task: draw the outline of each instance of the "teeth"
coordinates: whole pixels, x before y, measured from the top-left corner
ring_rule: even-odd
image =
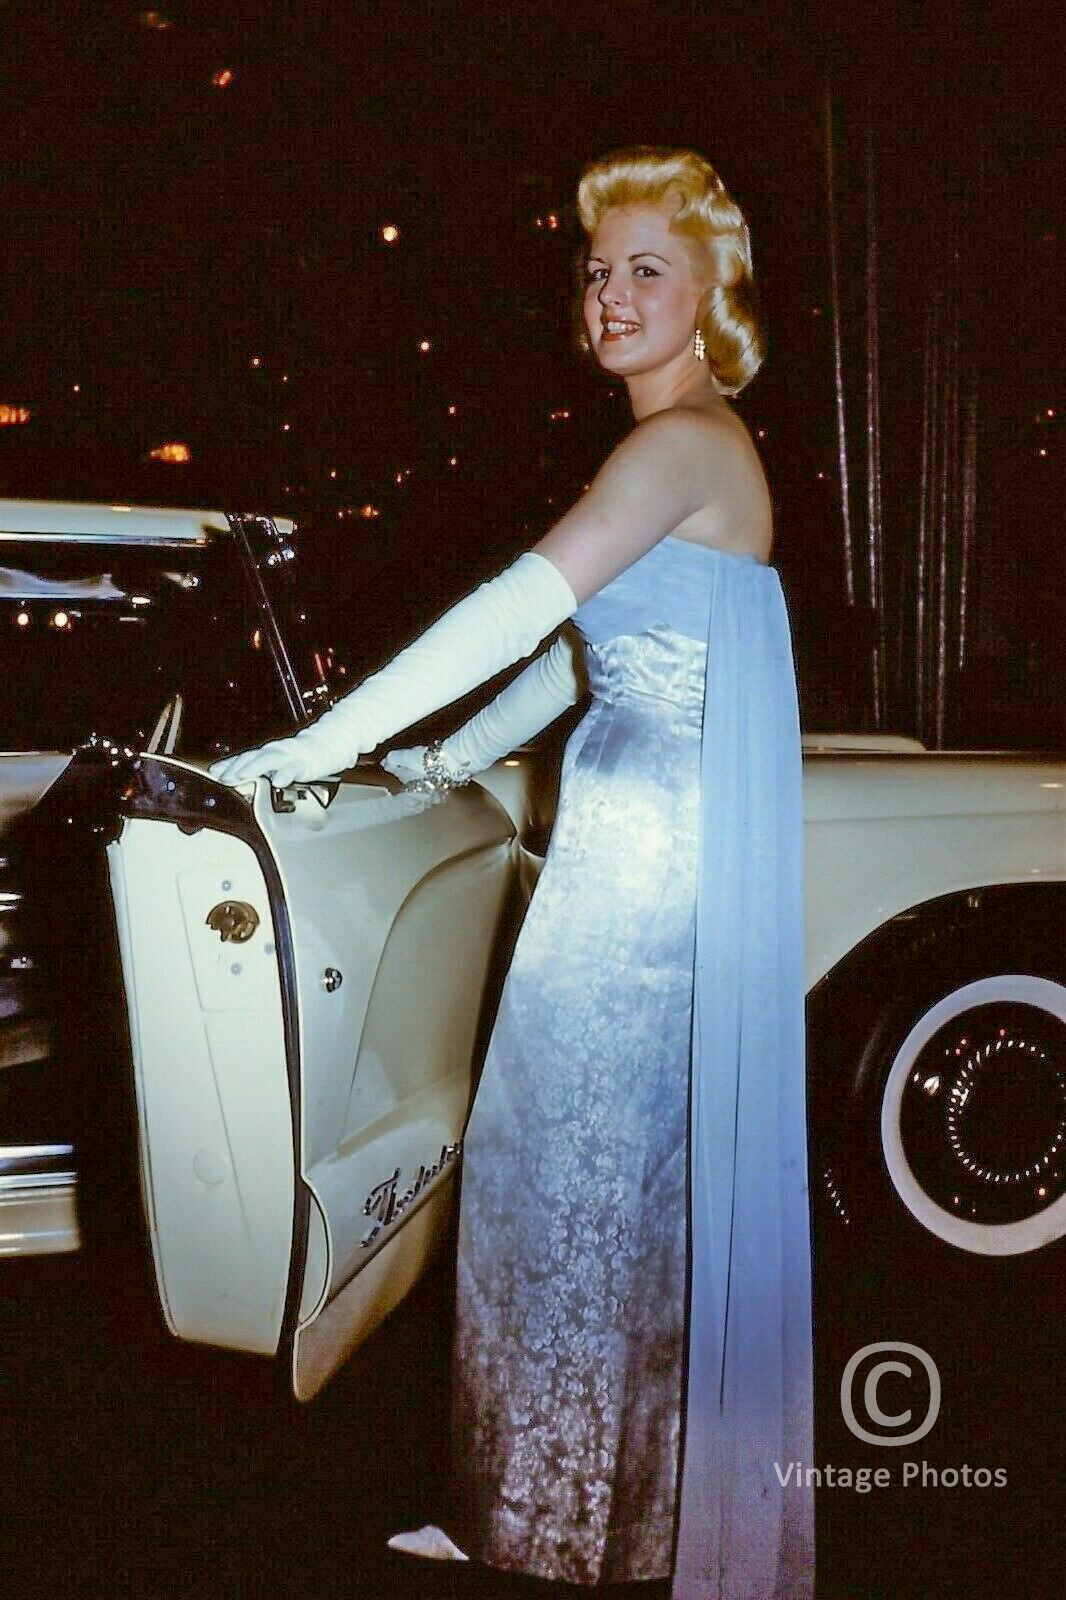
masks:
[[[607,321],[606,327],[608,332],[617,333],[621,333],[636,330],[640,325],[632,322],[615,321]]]

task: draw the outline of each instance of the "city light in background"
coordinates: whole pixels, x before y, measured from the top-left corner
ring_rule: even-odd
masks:
[[[700,41],[653,5],[656,21],[604,63],[601,30],[576,30],[566,50],[543,28],[509,16],[495,32],[489,71],[475,26],[428,17],[393,49],[394,23],[367,15],[355,37],[340,15],[315,27],[266,7],[250,23],[162,8],[45,25],[11,116],[23,211],[8,243],[9,306],[0,337],[9,387],[0,420],[5,491],[47,497],[282,508],[299,520],[325,595],[349,594],[364,628],[387,629],[357,598],[364,580],[376,602],[445,600],[536,537],[577,497],[629,420],[624,394],[575,351],[571,286],[581,238],[571,200],[582,161],[632,137],[706,148],[746,209],[771,338],[768,365],[737,404],[766,462],[775,503],[778,560],[802,618],[839,602],[841,475],[834,409],[834,339],[816,108],[831,68],[844,122],[872,118],[883,226],[882,399],[902,411],[920,395],[925,265],[911,267],[894,186],[904,169],[926,199],[958,165],[957,193],[973,208],[960,235],[980,389],[977,512],[986,549],[977,577],[995,599],[993,628],[1052,634],[1051,608],[1028,617],[1032,591],[1053,589],[1048,535],[1062,493],[1062,384],[1052,312],[1061,275],[1062,227],[1046,132],[1049,68],[1021,55],[999,58],[993,95],[988,40],[974,38],[972,71],[958,44],[927,28],[919,92],[908,99],[912,149],[893,111],[871,94],[858,30],[847,63],[834,62],[818,30],[779,32],[769,16],[715,34],[716,71],[731,82],[731,107],[646,94],[648,84],[683,81]],[[1008,333],[980,310],[989,283],[976,246],[988,221],[1008,212],[1020,218]],[[865,219],[848,213],[843,312],[852,331],[867,317],[859,259]],[[890,486],[918,480],[920,464],[893,428]]]

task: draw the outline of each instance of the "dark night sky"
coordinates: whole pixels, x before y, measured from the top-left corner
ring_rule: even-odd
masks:
[[[371,5],[158,6],[167,28],[149,26],[137,5],[24,8],[6,22],[5,310],[0,338],[0,402],[34,409],[26,429],[0,429],[0,492],[289,507],[319,530],[311,545],[355,593],[368,571],[387,571],[394,589],[417,556],[429,595],[492,565],[550,520],[625,422],[625,403],[582,365],[569,346],[568,293],[576,236],[567,210],[582,162],[623,142],[688,143],[708,152],[747,211],[772,338],[770,362],[743,402],[744,415],[767,430],[765,453],[777,503],[781,568],[822,591],[838,562],[828,318],[824,195],[820,158],[822,94],[831,85],[845,143],[875,129],[880,167],[885,280],[881,364],[888,400],[919,385],[924,272],[944,246],[939,216],[962,216],[967,312],[981,395],[981,509],[990,571],[1030,567],[1038,586],[1057,579],[1063,469],[1058,420],[1036,426],[1036,413],[1061,401],[1062,172],[1053,9],[901,4],[881,23],[862,8],[580,2],[563,6]],[[169,437],[188,441],[195,460],[185,469],[144,463],[145,451]],[[335,514],[369,500],[383,509],[372,525]],[[858,239],[844,234],[844,271],[857,270]],[[552,210],[563,217],[558,232],[534,226]],[[402,230],[391,248],[379,236],[386,221]]]

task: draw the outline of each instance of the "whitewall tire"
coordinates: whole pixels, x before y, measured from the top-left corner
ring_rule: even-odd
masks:
[[[881,1149],[891,1182],[901,1202],[924,1229],[950,1246],[981,1256],[1015,1256],[1041,1250],[1066,1235],[1066,986],[1047,977],[1007,972],[977,978],[952,989],[919,1016],[895,1051],[884,1082],[880,1120]]]

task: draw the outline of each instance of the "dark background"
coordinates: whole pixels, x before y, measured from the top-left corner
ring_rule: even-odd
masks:
[[[953,254],[964,363],[977,388],[979,429],[969,675],[953,686],[946,743],[1047,746],[1062,740],[1062,373],[1063,163],[1056,134],[1060,25],[1038,5],[898,5],[878,19],[866,8],[579,2],[563,6],[445,4],[62,6],[8,13],[5,26],[5,308],[0,336],[0,403],[30,410],[29,423],[0,428],[0,493],[287,511],[302,524],[304,577],[332,642],[357,670],[373,665],[441,607],[537,537],[578,490],[628,421],[626,399],[574,352],[570,311],[576,178],[585,160],[626,142],[683,143],[708,152],[748,214],[771,335],[770,361],[739,404],[760,439],[777,507],[777,561],[791,599],[807,727],[872,727],[865,657],[870,627],[869,595],[847,604],[836,435],[824,152],[829,105],[837,176],[844,353],[852,379],[860,370],[866,138],[872,139],[877,172],[885,541],[904,568],[911,562],[920,469],[921,352],[926,304]],[[162,464],[147,454],[170,439],[189,445],[189,464]],[[920,731],[906,702],[891,710],[898,731]],[[863,416],[852,406],[853,449],[862,448]]]
[[[954,683],[948,732],[955,743],[1038,746],[1062,740],[1063,602],[1061,21],[1050,5],[843,7],[734,4],[378,5],[84,5],[75,2],[3,13],[1,405],[27,408],[30,422],[0,428],[0,494],[266,509],[300,519],[304,581],[354,669],[373,664],[441,606],[540,534],[627,424],[626,400],[574,354],[569,315],[575,178],[586,159],[631,141],[690,144],[709,153],[748,214],[772,339],[768,364],[739,404],[760,440],[776,503],[779,565],[791,600],[807,726],[870,726],[863,600],[847,605],[836,446],[824,159],[827,94],[837,160],[845,351],[857,371],[864,266],[865,138],[872,136],[878,170],[886,544],[909,550],[920,474],[920,399],[926,303],[956,249],[960,332],[979,402],[971,679]],[[456,1573],[404,1569],[382,1551],[386,1533],[444,1513],[449,1274],[434,1274],[312,1409],[284,1408],[267,1365],[174,1345],[162,1332],[142,1261],[89,1253],[11,1265],[0,1298],[5,1398],[2,1571],[12,1589],[136,1596],[459,1594]],[[974,1320],[975,1372],[1002,1382],[996,1414],[1043,1416],[1043,1432],[1015,1440],[1011,1497],[830,1501],[822,1555],[830,1598],[1061,1592],[1061,1517],[1046,1480],[1060,1464],[1053,1368],[1054,1288],[1026,1326],[1046,1347],[1045,1365],[990,1313]],[[909,1334],[902,1271],[875,1249],[869,1272]],[[981,1421],[949,1459],[1001,1460]],[[166,466],[147,455],[169,439],[189,444],[190,463]],[[16,646],[0,639],[0,671]]]

